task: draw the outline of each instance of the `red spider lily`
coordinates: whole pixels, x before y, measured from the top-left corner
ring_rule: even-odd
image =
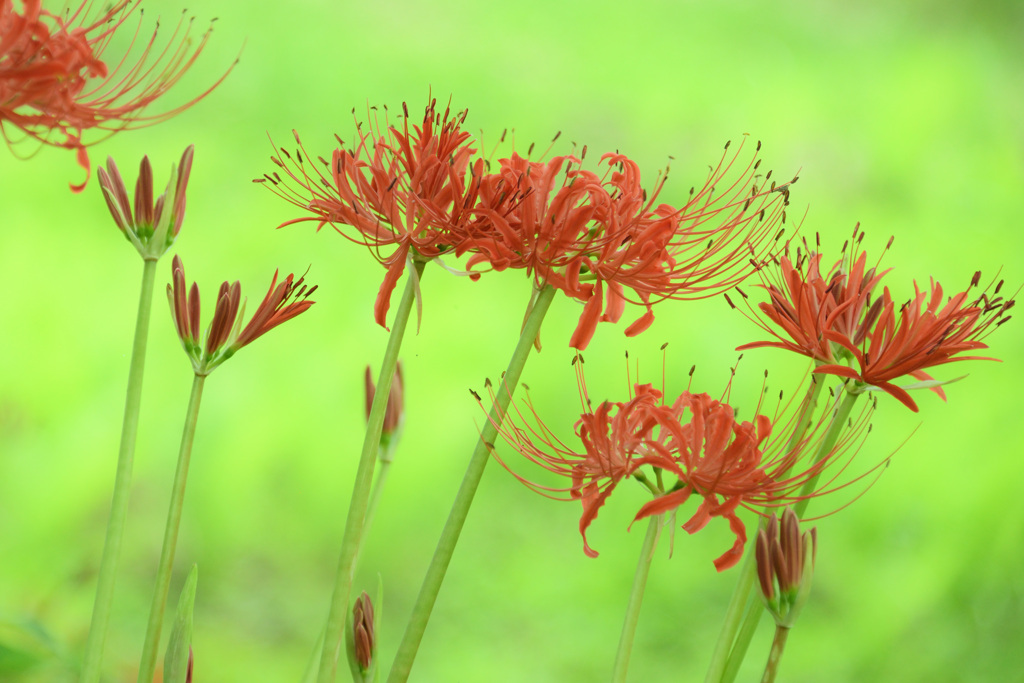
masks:
[[[740,506],[764,515],[762,508],[781,507],[798,499],[826,494],[853,482],[835,485],[837,477],[844,471],[859,439],[866,434],[869,405],[832,449],[811,462],[826,432],[830,410],[791,446],[799,420],[777,413],[773,419],[757,413],[753,421],[736,421],[734,408],[705,394],[682,393],[671,406],[662,403],[662,393],[649,385],[633,384],[634,397],[625,402],[604,402],[592,411],[580,363],[576,367],[584,411],[574,429],[583,445],[582,453],[560,441],[540,419],[528,398],[526,404],[531,420],[516,406],[516,419],[506,417],[499,431],[513,449],[541,467],[572,480],[568,487],[551,487],[532,482],[516,473],[492,451],[506,469],[526,485],[548,497],[582,501],[580,528],[587,556],[598,556],[586,541],[586,530],[620,481],[633,476],[657,496],[639,509],[634,520],[677,510],[695,494],[703,500],[683,528],[691,534],[702,529],[713,516],[727,520],[736,540],[730,549],[713,562],[720,572],[733,566],[740,559],[747,538],[746,527],[736,514]],[[827,467],[837,470],[829,480],[802,497],[799,491],[804,484],[817,478]],[[675,475],[677,482],[666,489],[661,486],[665,475]],[[648,465],[654,470],[656,484],[641,470]]]
[[[178,335],[196,373],[205,376],[239,350],[270,330],[306,311],[315,302],[308,300],[318,287],[307,288],[302,277],[295,281],[292,273],[279,283],[276,270],[267,294],[246,326],[242,328],[245,304],[241,298],[239,282],[221,284],[213,317],[205,336],[205,344],[200,336],[200,296],[198,287],[194,282],[186,293],[186,283],[182,260],[176,255],[172,263],[172,283],[166,288],[172,315]]]
[[[293,130],[298,148],[293,156],[283,149],[272,160],[286,176],[286,180],[276,172],[255,182],[268,182],[275,193],[312,214],[285,222],[282,226],[309,221],[316,221],[318,230],[327,223],[353,242],[367,246],[387,269],[374,309],[376,322],[384,328],[392,291],[410,259],[430,260],[450,251],[461,238],[455,236],[465,214],[468,192],[466,181],[473,149],[469,134],[461,130],[467,111],[452,116],[450,108],[441,115],[433,98],[425,110],[422,124],[409,131],[408,109],[404,106],[403,127],[388,126],[383,132],[377,123],[366,132],[359,130],[359,139],[352,149],[345,149],[340,139],[329,163],[319,156],[323,169],[305,162],[310,158]],[[483,161],[478,159],[469,178],[480,175]],[[357,234],[345,232],[344,225],[353,227]],[[392,246],[397,247],[387,255],[381,251]]]
[[[147,156],[143,156],[135,191],[134,212],[125,184],[113,159],[108,157],[107,169],[100,167],[98,171],[100,185],[109,209],[120,230],[146,260],[158,260],[173,243],[182,226],[186,202],[186,191],[194,155],[194,148],[191,144],[183,154],[176,173],[172,170],[172,179],[168,184],[167,190],[154,201],[154,191],[152,167]]]
[[[844,353],[843,348],[834,346],[826,336],[826,332],[840,334],[854,344],[860,344],[878,317],[881,302],[879,298],[872,303],[873,290],[888,271],[878,272],[877,266],[866,270],[866,253],[862,252],[854,261],[850,246],[856,247],[864,237],[857,224],[851,241],[845,243],[842,250],[843,255],[825,276],[820,273],[821,253],[809,251],[803,255],[798,248],[794,264],[787,250],[777,261],[780,282],[763,284],[772,302],[758,304],[759,309],[775,326],[769,325],[756,316],[751,318],[767,332],[778,338],[777,342],[764,341],[741,345],[737,350],[761,347],[774,347],[793,351],[809,357],[820,363],[834,363]],[[774,273],[774,269],[763,269],[761,273],[765,278]]]
[[[531,162],[517,155],[500,160],[500,170],[483,178],[479,185],[479,204],[457,253],[474,252],[468,267],[487,262],[495,269],[524,267],[539,285],[549,284],[584,303],[584,310],[569,345],[584,350],[600,322],[618,322],[627,302],[644,306],[645,312],[625,330],[629,337],[648,329],[653,320],[652,303],[662,300],[707,297],[734,286],[759,264],[788,202],[788,187],[758,187],[753,181],[760,162],[754,157],[739,178],[720,191],[743,146],[713,168],[703,187],[680,209],[656,202],[666,179],[661,176],[650,194],[642,187],[638,165],[621,154],[605,154],[600,161],[608,167],[603,177],[579,168],[582,158],[556,157],[545,163]]]
[[[21,13],[14,10],[13,1],[0,2],[0,130],[8,144],[12,144],[9,126],[42,143],[77,150],[78,163],[87,171],[86,181],[71,188],[80,192],[88,180],[90,165],[83,133],[94,128],[112,133],[128,128],[154,124],[174,116],[209,94],[227,76],[227,72],[205,91],[188,102],[159,114],[143,115],[143,110],[173,87],[196,60],[209,39],[210,31],[204,33],[193,51],[190,20],[182,18],[165,47],[158,48],[156,30],[143,47],[136,62],[127,53],[109,62],[105,53],[115,34],[139,6],[142,0],[122,0],[90,18],[93,1],[87,0],[71,12],[57,14],[40,9],[40,0],[23,0]],[[132,40],[133,48],[140,33],[138,28]]]
[[[915,298],[901,306],[897,320],[896,308],[886,287],[878,317],[864,341],[859,346],[838,332],[826,331],[826,338],[841,345],[853,355],[859,366],[859,371],[845,365],[829,364],[819,366],[814,372],[833,374],[877,387],[893,396],[916,413],[917,405],[906,390],[891,382],[907,374],[930,385],[936,381],[923,369],[952,362],[968,360],[999,360],[988,356],[956,356],[961,353],[989,347],[979,339],[1011,317],[1002,315],[1014,305],[1014,299],[1007,300],[997,295],[1003,282],[997,285],[992,299],[985,292],[968,303],[969,289],[957,294],[943,302],[943,288],[933,280],[928,291],[919,290],[915,282]],[[929,386],[945,400],[941,385]],[[976,273],[970,286],[977,286],[981,273]]]
[[[795,265],[786,255],[777,260],[783,285],[764,284],[772,302],[759,304],[760,311],[783,332],[755,317],[756,322],[780,341],[764,341],[741,345],[738,350],[766,346],[788,349],[814,359],[819,364],[814,372],[839,375],[887,392],[915,412],[919,409],[905,388],[897,386],[892,381],[908,374],[945,399],[944,390],[924,369],[958,360],[997,360],[980,356],[956,356],[967,351],[988,347],[979,340],[1010,317],[1002,317],[1015,303],[998,296],[1003,282],[998,283],[991,298],[984,292],[968,304],[969,288],[943,303],[943,289],[933,281],[928,292],[915,288],[915,297],[899,308],[899,318],[888,287],[873,300],[874,290],[888,272],[866,267],[866,253],[862,252],[855,261],[842,258],[824,278],[819,271],[821,255],[813,251],[802,257],[798,251]],[[855,229],[853,244],[859,244],[864,235]],[[859,370],[844,364],[856,360]],[[971,287],[977,286],[980,272],[973,279]],[[844,256],[851,241],[843,247]]]

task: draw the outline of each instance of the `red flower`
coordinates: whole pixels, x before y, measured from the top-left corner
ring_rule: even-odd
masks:
[[[458,253],[477,252],[469,260],[469,267],[488,262],[494,269],[525,268],[540,286],[548,283],[585,304],[570,346],[583,350],[591,339],[599,321],[618,322],[627,302],[644,306],[645,312],[625,330],[630,337],[648,328],[653,320],[652,304],[660,300],[708,297],[736,285],[755,268],[784,213],[788,189],[759,186],[752,180],[760,162],[753,158],[739,178],[729,184],[725,179],[742,150],[741,144],[731,158],[724,157],[697,193],[680,209],[656,202],[666,178],[661,176],[650,194],[642,187],[638,165],[621,154],[605,154],[600,161],[608,167],[603,177],[580,168],[581,159],[557,156],[546,163],[530,162],[517,155],[500,160],[500,170],[481,179],[476,219],[466,229],[466,241],[458,246]]]
[[[777,415],[772,419],[758,413],[753,421],[736,421],[734,408],[705,394],[682,393],[671,406],[662,403],[662,394],[650,385],[633,384],[634,395],[628,402],[604,402],[592,411],[580,364],[576,367],[584,411],[574,429],[583,446],[582,453],[562,443],[537,415],[528,398],[526,405],[533,418],[529,421],[516,405],[515,418],[507,415],[499,431],[512,448],[532,462],[572,480],[568,487],[550,487],[529,481],[503,463],[520,481],[549,498],[561,493],[584,504],[580,524],[585,553],[593,558],[598,554],[588,545],[585,532],[617,485],[629,476],[637,479],[655,494],[655,498],[641,507],[633,521],[676,510],[696,494],[703,500],[683,528],[692,534],[702,529],[713,516],[727,520],[735,538],[733,546],[714,562],[719,572],[737,564],[747,539],[745,526],[736,513],[740,506],[765,515],[763,508],[781,507],[800,498],[799,490],[805,483],[819,476],[824,469],[838,465],[841,473],[861,436],[865,435],[869,405],[842,439],[816,463],[809,462],[821,443],[832,411],[828,411],[790,448],[798,420]],[[837,473],[808,495],[820,496],[849,484],[835,485]],[[653,481],[642,472],[643,466],[651,466],[656,476]],[[662,487],[666,475],[677,477],[674,485]]]
[[[989,357],[956,355],[988,346],[980,340],[992,329],[1010,318],[1002,316],[1015,302],[999,296],[1000,281],[991,297],[985,292],[968,302],[970,288],[943,302],[943,288],[933,281],[928,291],[919,290],[915,283],[915,297],[897,309],[887,286],[879,297],[873,292],[887,271],[877,272],[877,268],[865,269],[867,254],[863,252],[850,264],[844,256],[824,278],[819,271],[821,256],[813,251],[802,257],[798,251],[795,265],[786,255],[778,260],[782,285],[764,284],[772,302],[759,304],[760,311],[782,332],[754,317],[756,322],[780,341],[763,341],[741,345],[738,350],[766,346],[788,349],[814,359],[818,365],[814,372],[839,375],[884,390],[916,412],[918,407],[907,391],[892,381],[908,374],[945,399],[941,386],[924,369],[960,360],[997,360]],[[864,234],[855,230],[853,244],[858,245]],[[981,275],[977,272],[970,286],[976,286]],[[859,370],[844,364],[854,360]]]
[[[176,255],[172,263],[172,283],[166,288],[172,315],[178,335],[196,373],[205,376],[239,350],[275,327],[306,311],[314,302],[308,299],[318,287],[307,288],[302,277],[295,281],[292,273],[279,283],[275,273],[267,294],[246,326],[241,328],[245,304],[241,298],[239,282],[225,282],[220,286],[213,318],[205,334],[205,344],[200,336],[200,296],[198,287],[194,282],[187,292],[182,260]]]
[[[809,250],[805,256],[798,248],[795,265],[788,252],[777,259],[779,282],[763,284],[772,301],[758,304],[759,309],[774,325],[769,325],[756,316],[751,318],[764,330],[777,338],[777,342],[762,341],[741,345],[737,350],[761,347],[783,348],[809,357],[820,363],[833,363],[842,352],[826,338],[826,331],[841,335],[855,345],[862,342],[878,316],[881,300],[872,301],[874,289],[888,271],[877,272],[877,266],[866,270],[866,253],[862,252],[855,260],[848,248],[852,243],[854,250],[864,237],[857,224],[851,241],[846,242],[842,250],[843,255],[825,276],[820,273],[821,254]],[[770,277],[776,271],[764,268],[761,272],[763,277]]]
[[[905,374],[930,384],[935,380],[923,369],[952,362],[968,360],[999,360],[988,356],[956,356],[961,353],[989,347],[979,340],[995,327],[1009,320],[1001,316],[1014,305],[1013,299],[1005,300],[998,295],[1002,282],[997,285],[991,300],[985,292],[968,303],[970,288],[943,301],[943,288],[933,280],[928,291],[919,290],[915,282],[915,298],[899,307],[898,321],[896,308],[886,287],[877,320],[861,344],[856,344],[838,332],[826,331],[826,338],[848,350],[857,361],[859,371],[845,365],[829,364],[819,366],[815,371],[850,378],[885,391],[916,412],[919,408],[905,389],[891,382]],[[945,400],[941,385],[929,387]],[[981,273],[976,274],[970,286],[976,286]]]
[[[57,14],[40,9],[40,0],[23,0],[22,12],[16,12],[11,1],[0,3],[0,130],[11,145],[10,128],[14,127],[41,143],[77,150],[79,164],[88,172],[90,168],[83,132],[94,129],[112,132],[166,120],[205,97],[227,76],[227,72],[203,93],[182,105],[156,115],[143,115],[143,109],[172,88],[197,59],[211,32],[204,33],[192,51],[191,22],[183,17],[164,49],[156,49],[156,31],[147,42],[136,62],[127,55],[117,57],[111,68],[104,54],[114,34],[139,6],[141,0],[121,0],[90,19],[91,1],[83,2],[77,9]],[[86,182],[71,188],[81,192]]]
[[[364,132],[358,122],[359,138],[353,149],[345,149],[340,140],[329,163],[319,156],[323,169],[307,163],[309,157],[295,132],[298,148],[294,157],[282,148],[272,160],[288,178],[282,179],[278,172],[255,181],[270,183],[271,190],[313,215],[290,220],[281,226],[308,221],[316,221],[318,230],[328,223],[353,242],[367,246],[387,269],[374,309],[376,322],[384,327],[392,292],[409,259],[430,260],[448,252],[460,238],[456,236],[467,209],[466,177],[473,150],[469,134],[461,130],[467,111],[452,116],[449,108],[441,116],[432,98],[425,110],[422,124],[409,131],[408,109],[404,104],[403,128],[388,126],[383,132],[377,123]],[[470,177],[479,176],[484,163],[478,159]],[[357,234],[348,234],[342,226],[352,226]],[[381,252],[391,246],[397,247],[387,254]]]

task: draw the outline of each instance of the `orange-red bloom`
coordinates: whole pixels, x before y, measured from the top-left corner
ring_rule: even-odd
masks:
[[[521,481],[544,495],[582,501],[583,510],[579,524],[587,556],[597,556],[586,540],[587,529],[618,484],[628,477],[636,478],[655,494],[655,498],[641,507],[634,520],[677,510],[695,494],[703,500],[683,528],[692,534],[703,528],[713,516],[727,520],[735,538],[733,546],[713,562],[720,572],[738,563],[747,539],[745,526],[736,511],[742,506],[764,515],[762,508],[780,507],[801,498],[800,488],[831,466],[843,470],[861,435],[865,434],[869,405],[845,435],[816,462],[811,462],[828,426],[826,416],[793,442],[798,419],[757,414],[752,421],[737,421],[732,406],[703,394],[685,391],[669,406],[662,401],[662,393],[648,384],[633,384],[633,397],[624,402],[604,402],[592,410],[582,372],[577,363],[578,378],[584,410],[574,429],[583,446],[582,452],[561,442],[538,416],[527,398],[528,419],[518,407],[514,408],[516,419],[507,415],[499,431],[512,448],[532,462],[572,480],[568,487],[550,487],[529,481],[502,462]],[[804,497],[822,495],[847,484],[835,486],[836,474]],[[643,473],[647,465],[657,474],[653,480]],[[677,481],[671,485],[665,480],[673,475]]]
[[[726,180],[742,149],[742,143],[731,156],[725,156],[711,171],[703,186],[680,209],[657,201],[666,177],[661,176],[650,193],[642,186],[638,165],[622,154],[604,154],[600,163],[607,166],[603,176],[579,168],[583,157],[556,157],[547,162],[530,162],[516,154],[500,161],[500,170],[481,179],[478,205],[458,253],[477,252],[469,260],[469,267],[485,262],[495,269],[525,268],[539,285],[552,285],[585,304],[570,346],[584,350],[600,321],[618,322],[628,302],[643,306],[646,311],[625,330],[628,336],[639,334],[653,323],[652,304],[662,300],[708,297],[736,285],[758,265],[784,217],[789,188],[754,182],[760,162],[754,157],[736,180]]]
[[[164,48],[157,47],[157,31],[146,42],[136,60],[129,53],[110,61],[105,53],[114,35],[140,5],[141,0],[120,0],[91,18],[93,1],[85,0],[78,8],[57,14],[41,9],[40,0],[23,0],[21,12],[16,11],[11,0],[0,1],[0,131],[9,145],[13,143],[11,127],[42,143],[76,150],[79,163],[88,173],[90,166],[83,135],[86,130],[98,129],[111,133],[130,127],[149,125],[169,118],[203,98],[224,79],[226,73],[204,92],[184,104],[159,114],[143,115],[144,109],[174,86],[200,55],[210,35],[206,31],[192,50],[191,20],[183,17]],[[80,192],[86,182],[71,188]],[[137,28],[132,47],[140,34]]]
[[[368,247],[387,270],[374,307],[375,321],[385,327],[392,291],[410,259],[428,260],[449,252],[461,238],[456,236],[466,211],[467,177],[479,176],[483,162],[478,160],[469,174],[470,158],[475,151],[469,134],[460,129],[467,113],[438,112],[436,100],[432,99],[425,109],[422,124],[410,131],[408,111],[405,107],[402,127],[373,125],[365,132],[358,123],[359,139],[350,150],[339,140],[330,162],[319,156],[322,169],[312,164],[295,132],[298,148],[293,156],[283,149],[272,160],[286,177],[274,172],[255,182],[269,182],[271,190],[312,215],[290,220],[280,226],[309,221],[316,222],[318,230],[328,223],[351,241]],[[342,229],[346,225],[355,229],[355,235]],[[383,251],[395,247],[389,254]]]
[[[306,311],[315,302],[308,300],[318,287],[307,288],[302,276],[296,281],[291,273],[280,283],[276,270],[268,292],[247,325],[242,327],[245,303],[241,298],[239,282],[223,282],[219,289],[213,318],[202,340],[200,329],[200,292],[195,282],[187,289],[182,260],[176,255],[172,263],[172,283],[166,287],[172,315],[178,335],[196,373],[205,376],[239,350],[275,327]]]
[[[907,391],[892,381],[908,374],[945,399],[943,389],[924,369],[949,362],[995,358],[956,355],[988,347],[980,339],[1010,317],[1002,317],[1015,303],[998,295],[1003,282],[999,282],[991,296],[985,291],[969,302],[970,288],[944,301],[942,285],[932,281],[928,291],[915,287],[915,298],[897,307],[887,287],[879,294],[875,290],[888,272],[866,267],[866,253],[862,252],[854,261],[852,248],[847,257],[848,241],[843,249],[844,255],[824,277],[820,272],[821,254],[814,251],[801,256],[799,249],[794,263],[786,254],[777,260],[779,284],[769,282],[764,285],[771,300],[758,306],[771,325],[755,317],[756,322],[779,341],[760,341],[739,346],[738,350],[767,346],[791,350],[814,359],[818,365],[814,372],[839,375],[886,391],[915,412],[919,409]],[[863,233],[854,232],[853,250],[863,237]],[[971,282],[971,289],[978,284],[979,272]]]

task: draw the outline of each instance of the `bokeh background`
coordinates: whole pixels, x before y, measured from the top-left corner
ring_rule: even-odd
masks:
[[[293,127],[311,152],[328,155],[334,132],[351,139],[353,106],[423,107],[429,93],[470,111],[467,127],[490,145],[509,127],[521,146],[562,134],[555,152],[569,152],[571,141],[632,155],[650,179],[674,156],[665,201],[676,202],[718,160],[724,142],[748,134],[763,141],[765,163],[782,177],[800,171],[789,212],[834,251],[861,221],[869,254],[877,254],[893,234],[888,282],[898,300],[932,277],[958,292],[976,271],[1024,282],[1020,210],[1024,184],[1024,13],[1017,2],[535,2],[252,2],[209,0],[197,8],[196,28],[219,16],[201,60],[159,110],[189,99],[218,77],[241,52],[240,64],[210,97],[165,124],[117,135],[91,148],[94,164],[111,154],[132,181],[141,154],[151,155],[160,183],[188,143],[197,145],[185,226],[174,249],[206,293],[225,279],[240,279],[250,301],[261,298],[274,270],[305,271],[320,287],[315,308],[247,349],[209,379],[200,416],[171,601],[193,561],[199,565],[195,642],[197,681],[295,681],[304,670],[326,612],[363,426],[362,368],[380,363],[387,334],[372,322],[372,303],[384,269],[330,229],[274,228],[297,211],[251,180],[271,169],[269,137],[290,145]],[[0,271],[6,284],[0,313],[0,680],[66,681],[84,646],[116,455],[141,262],[110,220],[94,178],[82,196],[67,191],[82,176],[70,152],[44,148],[27,161],[0,154]],[[1017,392],[1024,384],[1022,327],[1011,321],[987,341],[1003,363],[976,362],[937,369],[937,377],[971,376],[948,388],[949,402],[920,393],[918,415],[884,395],[858,463],[867,467],[896,452],[886,474],[854,505],[818,522],[820,543],[813,598],[791,638],[781,672],[787,681],[1021,681],[1024,669],[1024,457]],[[594,681],[608,678],[643,529],[625,530],[644,495],[624,485],[601,513],[589,536],[601,557],[585,558],[577,529],[579,507],[540,498],[493,464],[487,471],[412,675],[417,681]],[[385,588],[379,635],[382,661],[390,662],[482,417],[468,390],[503,371],[518,333],[529,285],[521,273],[491,273],[475,283],[432,267],[425,274],[423,327],[403,345],[408,404],[405,436],[359,573],[359,588]],[[153,317],[131,511],[107,657],[110,680],[134,680],[191,375],[158,291]],[[737,572],[716,573],[711,562],[732,542],[725,524],[716,520],[693,538],[679,531],[671,559],[664,543],[653,564],[631,669],[632,681],[701,681]],[[651,380],[661,372],[663,342],[669,391],[684,389],[687,370],[696,363],[695,390],[721,393],[741,345],[764,334],[718,299],[659,307],[654,327],[634,340],[603,324],[585,357],[593,397],[619,399],[625,388],[625,350]],[[544,325],[544,352],[531,358],[524,376],[546,418],[568,436],[578,408],[568,340],[580,305],[559,297]],[[766,367],[773,387],[795,391],[805,364],[780,352],[757,349],[743,358],[732,399],[749,413]],[[179,0],[146,1],[146,32],[160,15],[166,36],[183,9]],[[758,678],[772,634],[765,621],[739,680]],[[170,256],[159,267],[158,290],[169,278]]]

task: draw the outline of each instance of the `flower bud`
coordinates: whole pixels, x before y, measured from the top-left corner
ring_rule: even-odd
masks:
[[[389,446],[392,442],[394,436],[399,430],[404,422],[404,390],[401,365],[399,361],[393,375],[382,425],[381,436],[381,460],[390,460],[391,455]],[[373,381],[371,368],[367,365],[364,377],[365,393],[365,413],[368,421],[370,415],[376,389]]]
[[[154,183],[152,167],[147,157],[143,157],[135,190],[134,203],[130,202],[124,181],[112,158],[108,158],[107,168],[98,169],[99,181],[108,207],[115,222],[124,235],[135,247],[144,260],[158,260],[173,243],[181,228],[185,212],[186,190],[191,170],[194,148],[190,145],[183,154],[179,165],[171,169],[171,178],[164,193],[154,200]]]
[[[767,608],[780,627],[791,628],[808,597],[812,580],[816,547],[816,528],[801,534],[796,514],[787,506],[781,521],[773,514],[765,527],[759,530],[756,547],[757,572],[762,594]]]
[[[365,590],[355,602],[353,610],[353,637],[356,662],[364,674],[369,670],[375,649],[374,615],[371,601]]]

